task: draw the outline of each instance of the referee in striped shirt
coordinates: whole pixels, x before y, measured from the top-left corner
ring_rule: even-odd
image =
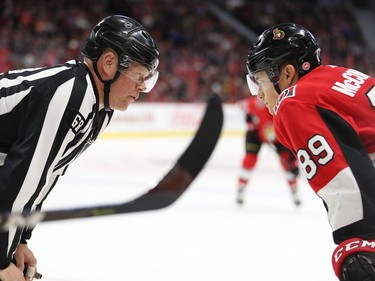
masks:
[[[115,15],[105,18],[93,28],[82,52],[84,56],[83,62],[69,61],[63,64],[50,67],[16,70],[0,74],[0,212],[17,213],[40,210],[45,199],[58,180],[63,175],[69,164],[87,148],[109,124],[114,110],[126,110],[129,104],[137,100],[141,92],[149,92],[156,83],[158,76],[159,51],[153,39],[143,26],[133,19],[125,16]],[[27,240],[31,238],[32,228],[10,227],[7,232],[0,232],[0,281],[31,281],[34,277],[23,274],[26,267],[36,267],[37,260],[27,245]]]

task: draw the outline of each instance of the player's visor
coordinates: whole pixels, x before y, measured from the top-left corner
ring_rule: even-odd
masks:
[[[278,81],[273,83],[270,80],[268,76],[265,71],[260,71],[262,72],[257,72],[254,74],[249,73],[246,76],[247,83],[251,94],[254,95],[258,95],[258,94],[267,90],[273,87],[278,83]]]
[[[260,89],[259,83],[258,83],[253,75],[247,74],[246,77],[247,82],[251,95],[257,95],[259,92],[259,87]]]

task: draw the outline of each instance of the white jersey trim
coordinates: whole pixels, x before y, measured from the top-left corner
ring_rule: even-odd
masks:
[[[323,188],[317,193],[324,201],[328,207],[328,219],[333,231],[363,219],[363,206],[360,191],[358,185],[350,168],[348,167],[341,171]]]

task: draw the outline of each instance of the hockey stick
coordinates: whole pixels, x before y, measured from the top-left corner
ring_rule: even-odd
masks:
[[[11,226],[17,226],[22,227],[27,226],[32,227],[41,222],[100,216],[160,209],[168,206],[175,202],[180,196],[189,186],[203,168],[210,157],[219,139],[223,123],[223,111],[221,101],[218,95],[211,95],[208,99],[205,113],[201,121],[200,126],[189,146],[179,158],[174,166],[162,179],[156,186],[137,198],[128,202],[117,204],[96,206],[68,209],[63,209],[40,212],[25,212],[22,214],[10,214],[0,215],[0,228],[7,230]]]

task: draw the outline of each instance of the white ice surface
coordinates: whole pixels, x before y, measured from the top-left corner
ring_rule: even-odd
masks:
[[[331,254],[335,246],[332,240],[331,231],[322,201],[310,190],[302,176],[299,181],[302,204],[298,209],[294,205],[276,154],[267,147],[262,149],[256,170],[246,192],[246,201],[242,207],[236,205],[235,200],[237,177],[243,152],[243,137],[222,137],[213,155],[202,172],[180,199],[170,207],[157,211],[43,223],[37,226],[29,243],[38,260],[38,269],[43,275],[43,281],[264,281],[323,281],[336,280],[331,265]],[[155,185],[168,170],[190,141],[190,138],[158,138],[100,139],[70,166],[66,174],[58,183],[45,204],[44,209],[122,202],[133,198]]]

